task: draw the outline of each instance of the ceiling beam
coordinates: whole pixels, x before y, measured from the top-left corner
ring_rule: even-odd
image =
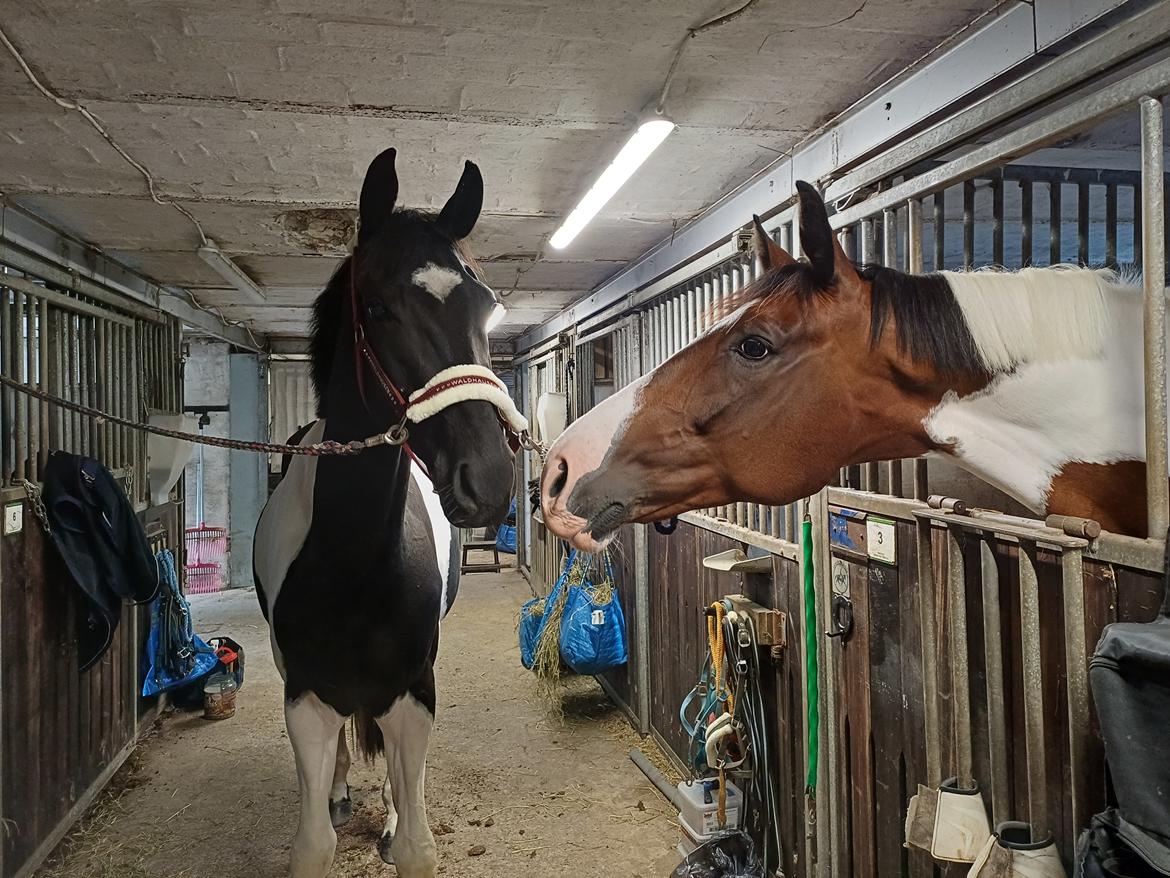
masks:
[[[249,350],[263,351],[263,339],[255,336],[242,327],[224,322],[209,311],[198,309],[179,295],[135,273],[93,248],[68,236],[39,219],[8,204],[0,196],[0,260],[23,272],[39,276],[56,287],[73,290],[124,309],[131,314],[154,320],[160,312],[174,316],[188,325],[219,339]]]

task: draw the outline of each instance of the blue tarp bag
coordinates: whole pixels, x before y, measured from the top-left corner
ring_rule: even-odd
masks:
[[[566,559],[558,579],[549,595],[532,599],[523,604],[520,611],[519,632],[519,642],[522,664],[526,669],[533,670],[536,648],[545,630],[551,609],[557,604],[570,573],[576,563],[577,549],[572,549]]]
[[[627,663],[628,655],[624,615],[608,554],[604,558],[604,577],[595,586],[588,575],[581,584],[568,586],[560,632],[560,652],[565,663],[579,675],[596,675]]]
[[[495,544],[497,550],[501,552],[512,554],[516,554],[516,526],[504,524],[499,526],[497,533]]]
[[[159,593],[151,604],[151,624],[144,661],[148,666],[142,689],[142,696],[151,696],[186,685],[210,672],[218,663],[218,658],[210,646],[194,634],[189,605],[180,590],[174,558],[170,550],[163,549],[156,556],[161,577]]]
[[[546,598],[534,598],[523,605],[520,612],[519,631],[519,644],[522,667],[531,670],[534,663],[534,656],[539,634],[545,613]]]
[[[516,500],[512,499],[508,515],[504,523],[499,526],[496,534],[495,545],[498,551],[515,554],[517,550],[516,543]]]

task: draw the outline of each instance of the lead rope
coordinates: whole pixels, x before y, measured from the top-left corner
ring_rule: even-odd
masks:
[[[247,441],[181,431],[137,421],[113,414],[60,397],[1,374],[0,383],[17,391],[62,408],[94,418],[98,424],[112,423],[144,432],[204,445],[260,453],[312,456],[351,455],[382,445],[400,445],[403,441],[396,433],[396,428],[358,440],[343,442],[329,440],[309,445],[294,445]]]
[[[711,612],[706,616],[708,639],[714,672],[716,698],[726,692],[725,712],[734,715],[734,693],[725,686],[723,679],[723,669],[725,650],[723,623],[725,608],[721,600],[711,604]],[[719,769],[719,793],[717,814],[720,826],[726,825],[727,784],[725,767],[721,765]]]
[[[813,555],[812,522],[806,499],[801,535],[805,609],[805,634],[807,665],[806,674],[808,768],[805,791],[809,826],[816,824],[816,791],[819,755],[819,686],[815,580]]]

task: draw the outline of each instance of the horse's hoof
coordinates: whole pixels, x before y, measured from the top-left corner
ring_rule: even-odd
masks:
[[[332,800],[329,801],[329,811],[331,823],[334,828],[339,828],[348,822],[351,818],[353,814],[353,807],[347,786],[347,795],[342,799],[336,802]]]
[[[381,836],[377,844],[378,853],[383,861],[387,864],[394,865],[394,861],[391,849],[393,838],[392,834],[388,832],[384,832]]]

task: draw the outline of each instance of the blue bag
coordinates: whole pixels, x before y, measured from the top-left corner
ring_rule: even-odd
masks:
[[[499,526],[496,537],[495,546],[498,551],[512,554],[516,554],[516,526],[504,524]]]
[[[560,630],[560,650],[562,658],[573,671],[583,675],[596,675],[627,663],[628,655],[624,615],[609,558],[605,555],[605,578],[596,586],[587,578],[582,584],[569,586]]]
[[[534,598],[524,604],[520,610],[519,633],[519,644],[522,667],[531,670],[534,663],[534,656],[539,634],[544,617],[547,604],[545,598]]]
[[[181,687],[203,676],[217,666],[219,660],[211,647],[194,634],[189,605],[180,591],[174,558],[170,550],[163,549],[156,556],[161,576],[159,593],[151,604],[151,624],[144,661],[148,666],[142,688],[142,696],[152,696],[164,691]]]
[[[544,633],[550,609],[557,603],[570,573],[576,562],[577,550],[571,549],[566,559],[561,572],[550,594],[546,597],[533,598],[522,605],[520,612],[519,628],[519,642],[522,666],[529,670],[533,669],[535,652],[541,637]]]

